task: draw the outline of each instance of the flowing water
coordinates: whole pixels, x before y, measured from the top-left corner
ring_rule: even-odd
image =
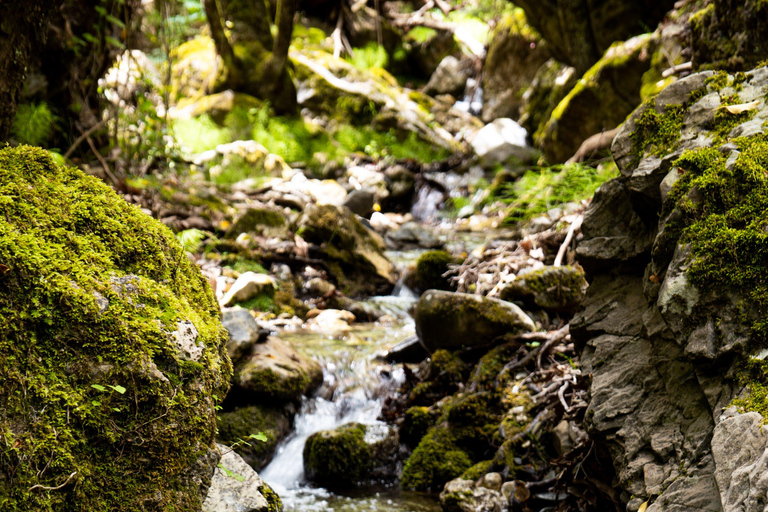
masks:
[[[315,432],[332,429],[345,423],[356,422],[368,425],[384,425],[378,419],[384,399],[398,387],[403,378],[403,371],[379,361],[376,357],[415,332],[414,325],[407,311],[416,299],[415,295],[402,285],[400,296],[376,297],[369,300],[386,311],[395,320],[386,324],[370,323],[355,324],[349,331],[332,335],[304,330],[282,333],[281,337],[303,352],[320,361],[324,368],[324,384],[315,397],[304,401],[295,419],[294,432],[279,446],[273,461],[259,474],[282,498],[286,512],[317,511],[356,512],[360,511],[433,512],[441,510],[434,497],[418,493],[402,492],[393,488],[369,488],[342,494],[311,485],[304,480],[302,453],[306,439]]]

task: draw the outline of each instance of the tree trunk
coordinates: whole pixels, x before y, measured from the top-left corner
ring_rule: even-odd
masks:
[[[276,15],[277,34],[273,39],[270,29],[268,6],[264,0],[204,0],[205,9],[215,46],[224,64],[220,78],[217,82],[217,89],[230,89],[249,94],[269,102],[278,113],[295,113],[297,108],[296,89],[287,70],[289,49],[297,0],[279,0]]]

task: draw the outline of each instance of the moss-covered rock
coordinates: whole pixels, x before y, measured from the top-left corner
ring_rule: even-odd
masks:
[[[437,426],[430,429],[405,463],[401,480],[401,484],[405,489],[426,490],[437,490],[442,488],[445,483],[459,476],[472,466],[472,461],[467,453],[455,445],[450,430],[443,426]]]
[[[263,208],[249,208],[235,221],[226,233],[226,238],[233,239],[237,238],[240,234],[245,233],[254,234],[259,236],[276,237],[287,237],[287,231],[288,220],[282,212],[275,209]]]
[[[392,428],[384,425],[365,425],[358,423],[348,423],[333,430],[317,432],[308,438],[303,452],[305,473],[309,479],[327,486],[337,488],[390,480],[395,477],[398,436]]]
[[[547,46],[536,30],[529,26],[522,9],[516,7],[512,12],[506,13],[494,28],[483,68],[483,94],[484,98],[482,118],[486,123],[501,117],[517,119],[523,102],[523,95],[540,68],[549,57]]]
[[[218,457],[213,449],[216,396],[224,397],[232,370],[225,349],[227,334],[219,322],[220,310],[208,285],[169,230],[126,203],[104,184],[74,169],[57,166],[44,150],[22,146],[0,150],[0,303],[0,410],[0,434],[6,446],[0,453],[0,510],[11,511],[123,510],[198,511]]]
[[[511,301],[519,300],[526,302],[528,306],[536,306],[551,312],[573,312],[579,305],[585,294],[588,285],[584,275],[583,269],[569,266],[548,266],[543,268],[519,273],[516,280],[506,285],[500,292],[500,299]]]
[[[379,235],[365,227],[349,210],[331,205],[309,205],[297,223],[298,229],[297,233],[309,243],[317,245],[326,267],[335,280],[340,290],[348,295],[372,295],[390,292],[395,282],[395,270],[393,265],[384,254],[385,246],[383,240]]]
[[[435,350],[439,348],[452,349],[489,345],[497,338],[507,334],[517,334],[534,330],[535,326],[532,320],[516,305],[496,299],[475,295],[434,290],[427,290],[416,305],[415,316],[417,334],[428,349]]]
[[[232,411],[219,413],[217,422],[218,428],[218,441],[227,446],[234,446],[234,450],[251,466],[258,471],[267,465],[271,459],[277,446],[290,432],[291,424],[289,415],[281,408],[265,405],[251,405],[237,408]],[[264,434],[266,441],[257,440],[249,436],[259,434]]]
[[[421,382],[412,389],[408,396],[408,403],[412,405],[430,406],[442,398],[450,395],[457,391],[468,375],[471,367],[463,362],[456,353],[440,349],[434,352],[429,360],[420,368],[422,375]]]
[[[284,342],[276,337],[269,337],[266,342],[255,345],[246,359],[235,367],[233,396],[234,400],[266,400],[277,402],[294,401],[318,387],[322,382],[322,369],[317,362],[298,353]]]
[[[414,279],[417,288],[421,291],[429,289],[443,290],[448,291],[454,289],[449,280],[442,275],[449,270],[448,264],[456,263],[455,258],[445,251],[439,250],[424,252],[417,260]]]
[[[432,413],[428,407],[422,406],[414,406],[407,409],[404,416],[402,424],[400,426],[400,438],[403,443],[410,446],[415,447],[433,425],[437,419],[437,415]]]
[[[554,59],[548,59],[537,71],[530,85],[523,94],[519,115],[519,124],[527,130],[529,139],[533,139],[533,134],[542,131],[546,123],[557,106],[575,86],[579,77],[574,67],[567,66]]]
[[[582,142],[592,135],[615,128],[639,105],[643,76],[650,68],[652,55],[658,43],[658,35],[645,34],[611,46],[599,61],[587,71],[575,86],[553,111],[548,122],[534,134],[534,143],[543,150],[544,155],[550,163],[563,163],[575,153]]]

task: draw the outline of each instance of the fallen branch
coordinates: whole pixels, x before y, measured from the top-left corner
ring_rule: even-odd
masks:
[[[73,471],[69,476],[65,481],[65,482],[58,486],[54,487],[43,486],[39,484],[33,486],[28,489],[28,492],[39,489],[49,491],[59,490],[68,484],[71,480],[73,478],[77,475],[77,471]]]
[[[553,264],[556,267],[561,266],[564,257],[568,247],[572,241],[575,231],[580,228],[583,221],[583,216],[579,215],[571,224],[569,228],[568,232],[564,241],[561,245]]]
[[[76,148],[93,133],[105,125],[109,118],[106,118],[101,121],[90,128],[74,141],[74,142],[63,156],[65,159],[69,158]]]

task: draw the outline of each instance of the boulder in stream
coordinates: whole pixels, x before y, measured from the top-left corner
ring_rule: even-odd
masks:
[[[216,396],[225,396],[232,370],[225,349],[227,334],[220,322],[220,309],[205,278],[188,257],[171,231],[119,197],[108,185],[75,169],[57,165],[46,150],[24,146],[0,148],[0,376],[1,430],[5,445],[0,456],[0,507],[4,510],[156,510],[199,511],[219,457],[214,445]]]
[[[435,290],[427,290],[416,305],[415,316],[417,334],[429,350],[445,349],[454,350],[464,347],[473,347],[489,345],[497,338],[509,334],[518,334],[535,330],[535,323],[518,306],[502,300],[476,295]]]
[[[573,312],[580,304],[586,292],[588,285],[582,268],[567,266],[547,266],[539,269],[530,268],[521,270],[517,275],[515,280],[507,284],[501,289],[499,297],[504,300],[511,301],[521,300],[528,306],[535,306],[551,312]]]

